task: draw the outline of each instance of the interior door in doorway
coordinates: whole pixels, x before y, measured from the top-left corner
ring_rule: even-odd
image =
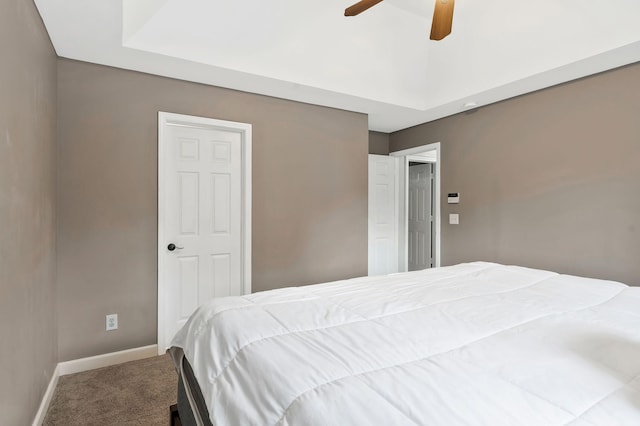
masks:
[[[382,275],[398,272],[398,214],[397,209],[398,203],[397,196],[398,192],[396,178],[397,158],[381,155],[369,155],[368,172],[368,229],[368,272],[369,276]]]
[[[197,307],[214,297],[244,294],[243,282],[242,233],[242,132],[232,129],[193,126],[177,124],[166,124],[163,129],[162,177],[164,188],[161,204],[162,228],[159,234],[164,241],[159,241],[160,268],[164,297],[158,302],[165,304],[159,308],[159,313],[163,312],[164,318],[159,318],[159,325],[164,329],[163,336],[159,336],[159,349],[167,345]]]
[[[425,269],[433,266],[433,245],[432,241],[433,229],[433,163],[417,163],[411,162],[409,166],[408,189],[408,270],[412,271]]]

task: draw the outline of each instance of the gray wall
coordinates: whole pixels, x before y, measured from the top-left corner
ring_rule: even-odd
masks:
[[[378,132],[373,131],[369,131],[369,154],[388,155],[389,153],[390,134]]]
[[[59,348],[61,361],[156,343],[157,304],[157,111],[165,111],[251,123],[253,127],[253,291],[313,283],[364,275],[367,270],[367,179],[368,121],[365,115],[196,84],[91,64],[62,59],[58,61],[59,167],[58,192],[58,264]],[[119,313],[119,330],[108,333],[103,329],[107,313]]]
[[[0,17],[0,111],[0,340],[0,423],[8,425],[22,425],[31,424],[55,367],[57,356],[55,302],[55,204],[56,68],[56,57],[48,36],[32,1],[8,0],[2,2]]]
[[[475,260],[485,260],[550,269],[560,272],[621,281],[640,286],[640,97],[640,63],[485,107],[474,112],[457,115],[394,133],[389,137],[392,151],[435,142],[442,142],[442,168],[443,212],[442,247],[444,265]],[[446,192],[461,192],[460,205],[446,205]],[[452,212],[460,213],[460,226],[444,224]]]

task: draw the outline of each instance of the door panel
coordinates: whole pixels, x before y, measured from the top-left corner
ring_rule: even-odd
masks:
[[[198,212],[199,190],[199,177],[198,173],[184,172],[178,172],[179,183],[177,196],[179,200],[178,206],[179,210],[178,217],[178,227],[180,234],[184,236],[189,235],[198,235]]]
[[[211,177],[212,197],[211,234],[227,234],[230,232],[231,218],[231,176],[228,174],[212,173]]]
[[[164,247],[173,242],[177,247],[174,251],[164,250],[163,266],[166,294],[165,345],[169,341],[197,307],[214,297],[243,294],[242,271],[242,135],[237,131],[169,125],[165,126],[167,145],[164,167],[166,187],[164,210],[166,216],[164,232],[165,240]]]
[[[199,275],[199,258],[196,256],[182,256],[177,258],[179,275],[178,277],[179,287],[180,312],[177,320],[186,320],[198,305]]]
[[[398,272],[398,257],[397,253],[398,243],[398,230],[396,174],[396,158],[387,156],[375,155],[369,155],[369,266],[368,271],[370,275],[380,275]]]
[[[432,230],[433,216],[432,207],[433,165],[429,163],[409,165],[409,203],[408,228],[409,240],[408,267],[409,271],[419,270],[432,267]]]

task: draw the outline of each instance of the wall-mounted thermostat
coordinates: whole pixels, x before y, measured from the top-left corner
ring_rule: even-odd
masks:
[[[459,193],[448,193],[448,204],[458,204],[459,202]]]

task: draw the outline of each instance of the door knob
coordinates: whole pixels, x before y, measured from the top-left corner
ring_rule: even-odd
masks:
[[[170,243],[167,247],[168,250],[170,251],[174,251],[176,249],[182,249],[185,247],[179,247],[174,244],[175,243]]]

